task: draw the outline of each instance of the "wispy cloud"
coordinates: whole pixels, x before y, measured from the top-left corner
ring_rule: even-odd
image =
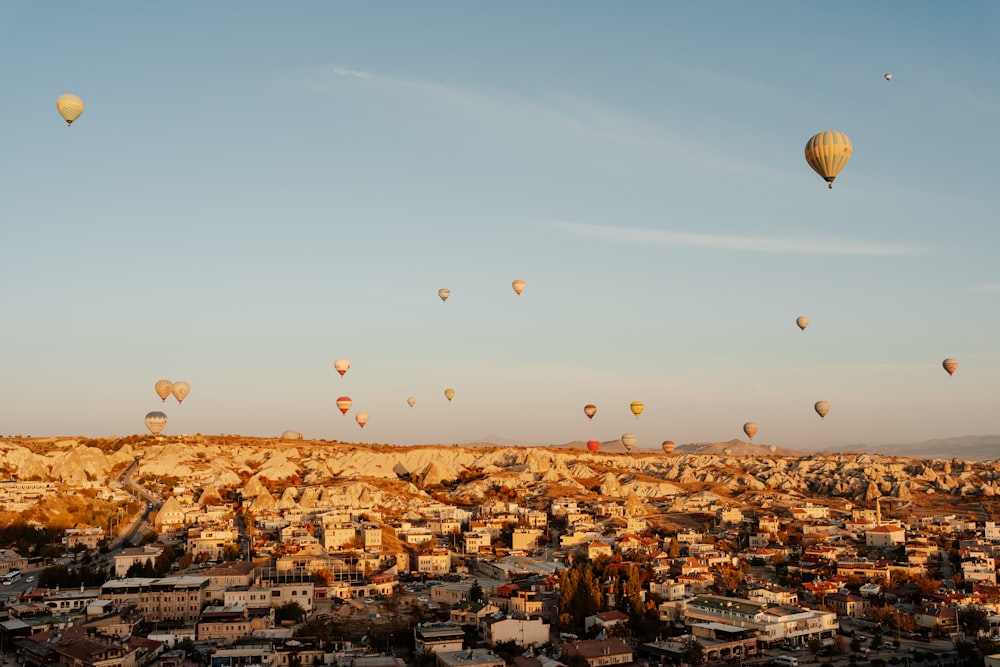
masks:
[[[367,71],[350,69],[350,68],[342,66],[333,66],[331,70],[334,75],[342,77],[369,78],[369,74]]]
[[[551,229],[568,234],[621,243],[686,247],[698,247],[746,252],[818,254],[901,256],[925,254],[925,250],[914,246],[888,245],[848,239],[823,238],[760,237],[696,233],[668,230],[619,227],[563,222],[548,222]]]
[[[974,291],[995,292],[1000,292],[1000,284],[993,283],[991,284],[982,284],[974,286]]]

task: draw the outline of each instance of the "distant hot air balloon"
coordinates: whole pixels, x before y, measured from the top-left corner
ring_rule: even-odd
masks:
[[[801,330],[805,330],[808,325],[810,320],[807,316],[801,316],[796,319],[796,324]]]
[[[946,358],[942,363],[943,368],[948,372],[949,376],[953,375],[958,366],[958,361],[952,358]]]
[[[181,404],[190,392],[190,385],[186,382],[175,382],[172,386],[172,393],[178,402]]]
[[[596,405],[590,404],[584,405],[584,411],[589,420],[593,420],[592,419],[596,413],[597,409]]]
[[[823,131],[810,138],[805,147],[805,158],[808,164],[822,177],[828,182],[828,187],[832,188],[833,181],[852,156],[852,145],[848,137],[839,131]]]
[[[744,432],[751,441],[754,437],[758,431],[758,427],[756,423],[752,422],[748,422],[744,424],[743,429]]]
[[[885,73],[884,77],[886,81],[891,81],[892,77],[893,77],[892,73],[887,73],[889,72]]]
[[[302,440],[304,435],[300,432],[292,430],[287,430],[282,432],[281,439],[298,440]]]
[[[522,293],[525,287],[525,281],[518,279],[512,282],[512,286],[516,294],[519,295]]]
[[[600,451],[599,450],[601,442],[597,440],[589,440],[586,444],[589,451],[594,452]]]
[[[770,453],[774,454],[777,450],[777,446],[772,444],[768,448]]]
[[[826,401],[819,401],[815,403],[814,408],[818,415],[822,418],[824,418],[830,409],[830,404]]]
[[[58,97],[56,103],[57,109],[59,113],[69,126],[84,112],[84,105],[83,101],[79,96],[72,94],[63,94]]]
[[[665,454],[669,455],[673,453],[675,449],[675,444],[672,440],[667,440],[662,443],[662,448]]]
[[[407,404],[412,408],[414,405],[416,401],[415,397],[411,397],[413,396],[407,398]]]
[[[621,436],[620,440],[625,449],[630,452],[632,448],[636,442],[636,436],[631,433],[626,433]]]
[[[362,412],[357,414],[355,418],[358,425],[363,429],[366,423],[367,423],[369,418],[367,413]]]
[[[158,411],[151,411],[145,417],[145,425],[153,435],[159,435],[167,423],[167,417],[165,413]]]
[[[154,389],[157,395],[165,402],[168,397],[170,396],[173,390],[173,383],[168,380],[160,380],[155,383]]]
[[[637,419],[638,419],[644,410],[644,403],[641,401],[633,401],[630,405],[630,409]]]
[[[726,456],[730,456],[733,452],[732,448],[727,447],[725,448],[724,448],[722,453]]]
[[[345,396],[340,396],[336,401],[336,405],[340,411],[345,415],[350,408],[352,404],[352,398]]]
[[[449,402],[452,400],[455,395],[455,390],[451,388],[447,388],[444,392],[445,397],[446,397]]]
[[[334,369],[338,372],[340,376],[344,376],[350,367],[350,363],[348,359],[343,358],[339,358],[334,361]]]
[[[450,295],[450,290],[446,288],[443,288],[438,291],[438,295],[444,303],[446,302]]]

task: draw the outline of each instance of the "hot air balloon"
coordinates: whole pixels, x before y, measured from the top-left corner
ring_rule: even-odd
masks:
[[[84,112],[84,105],[83,101],[79,96],[72,94],[64,94],[57,97],[56,106],[59,113],[69,126]]]
[[[292,430],[287,430],[282,432],[281,439],[298,440],[302,440],[304,435],[300,432]]]
[[[153,435],[159,435],[167,423],[167,417],[165,413],[158,411],[151,411],[145,417],[145,425]]]
[[[631,433],[626,433],[621,436],[620,440],[625,449],[630,452],[632,448],[636,442],[636,436]]]
[[[443,288],[438,291],[438,295],[444,303],[446,302],[450,295],[450,290],[446,288]]]
[[[181,404],[190,392],[190,385],[186,382],[175,382],[172,386],[172,393],[178,402]]]
[[[412,397],[408,397],[406,401],[408,405],[412,408],[414,405],[416,401],[415,397],[410,396]]]
[[[744,424],[743,429],[744,432],[751,441],[754,437],[758,431],[758,427],[756,423],[752,422],[748,422]]]
[[[637,419],[638,419],[644,410],[644,403],[640,401],[633,401],[630,405],[630,409]]]
[[[155,383],[154,389],[157,395],[165,402],[167,398],[171,395],[173,388],[173,383],[168,380],[160,380]]]
[[[777,451],[777,446],[772,444],[768,448],[770,453],[773,454]]]
[[[455,395],[455,390],[451,388],[447,388],[444,392],[444,394],[446,398],[449,402],[452,400]]]
[[[340,411],[345,415],[350,408],[352,404],[352,398],[345,396],[340,396],[336,401],[336,405]]]
[[[525,287],[525,281],[518,279],[512,282],[512,286],[516,294],[519,295],[522,293]]]
[[[338,372],[340,376],[344,376],[350,367],[350,361],[344,358],[339,358],[334,361],[334,369]]]
[[[891,81],[892,77],[893,77],[892,73],[885,73],[884,77],[886,81]]]
[[[596,413],[597,409],[596,405],[590,404],[584,405],[584,411],[589,420],[593,420],[592,419]]]
[[[361,428],[364,428],[365,424],[367,423],[369,418],[367,413],[361,412],[356,415],[356,421]]]
[[[805,158],[808,164],[822,177],[828,182],[828,187],[832,188],[833,181],[852,156],[852,145],[848,137],[839,131],[823,131],[810,138],[805,147]]]
[[[600,445],[600,441],[596,440],[589,440],[586,444],[588,451],[595,452],[599,451]]]
[[[665,454],[669,455],[673,453],[675,449],[675,442],[668,440],[662,443],[662,448]]]
[[[814,408],[818,415],[822,418],[824,418],[828,412],[830,407],[829,403],[826,401],[819,401],[815,403]]]
[[[801,316],[796,319],[796,324],[801,330],[805,330],[808,325],[810,320],[807,316]]]
[[[952,358],[946,358],[942,363],[943,368],[948,372],[949,376],[953,375],[958,366],[958,362]]]

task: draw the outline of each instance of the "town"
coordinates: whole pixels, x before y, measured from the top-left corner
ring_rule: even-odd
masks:
[[[209,665],[216,667],[335,665],[342,667],[577,667],[727,664],[836,667],[995,665],[1000,648],[1000,598],[996,562],[1000,533],[995,494],[997,474],[989,463],[847,455],[796,458],[757,453],[638,455],[558,449],[357,446],[332,443],[193,436],[99,441],[6,439],[1,461],[10,478],[0,482],[0,547],[0,648],[7,665],[94,667]],[[80,503],[71,525],[55,529],[44,512]]]

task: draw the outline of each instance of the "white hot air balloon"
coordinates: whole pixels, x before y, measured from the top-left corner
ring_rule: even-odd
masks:
[[[337,372],[343,377],[346,373],[350,367],[350,363],[348,359],[344,358],[339,358],[334,361],[334,367]]]
[[[167,423],[167,418],[166,414],[160,411],[150,411],[145,417],[145,425],[153,435],[159,435]]]
[[[624,433],[620,439],[621,443],[625,448],[629,453],[635,444],[637,440],[635,435],[631,433]]]
[[[173,389],[173,383],[168,380],[160,380],[155,383],[154,389],[157,395],[165,402],[172,393]]]
[[[287,430],[281,433],[281,439],[296,440],[302,440],[304,435],[300,432],[293,430]]]
[[[172,393],[178,402],[181,404],[190,392],[190,385],[186,382],[175,382],[172,386]]]

